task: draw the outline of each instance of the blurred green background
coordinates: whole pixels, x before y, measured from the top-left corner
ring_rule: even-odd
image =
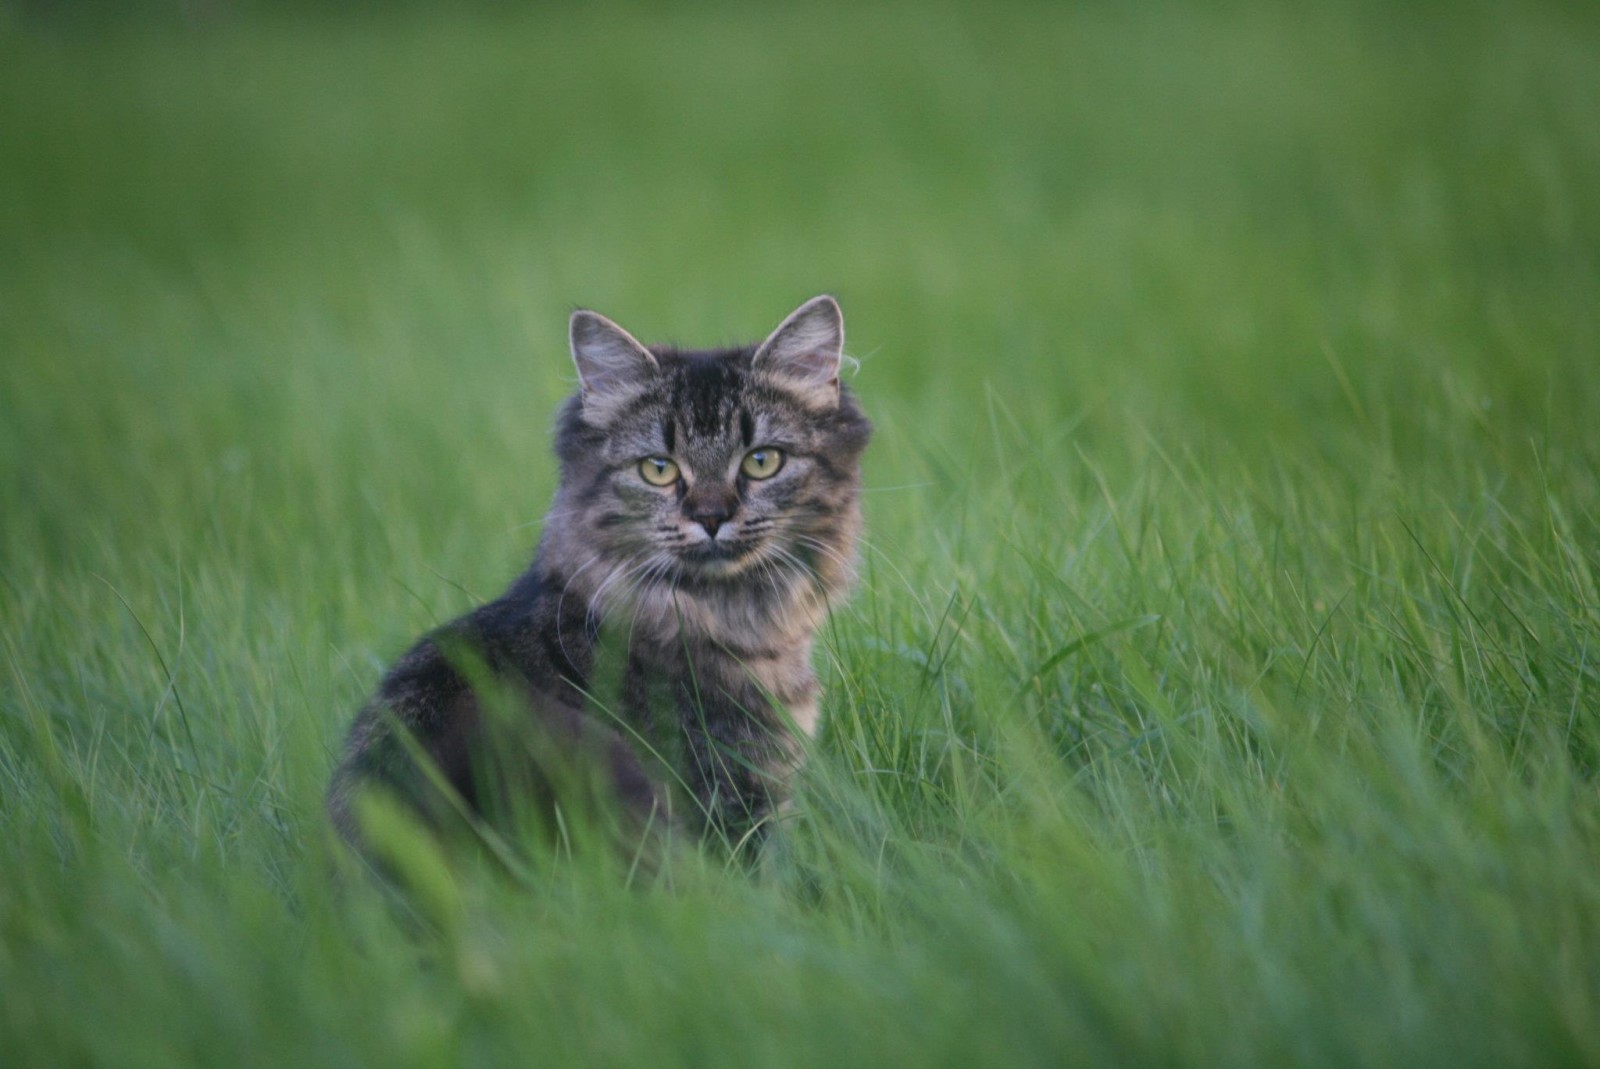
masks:
[[[1131,1064],[1571,1064],[1600,1062],[1600,534],[1600,10],[1587,3],[592,4],[34,3],[0,6],[0,1052],[13,1064]],[[574,380],[564,343],[569,310],[594,306],[645,339],[699,345],[759,339],[802,299],[825,290],[842,300],[857,389],[874,419],[864,583],[823,644],[828,718],[785,849],[756,877],[687,859],[671,881],[631,887],[602,865],[542,856],[521,884],[469,868],[438,873],[420,925],[329,884],[318,801],[343,727],[387,662],[420,631],[497,593],[528,560],[554,480],[549,417]]]

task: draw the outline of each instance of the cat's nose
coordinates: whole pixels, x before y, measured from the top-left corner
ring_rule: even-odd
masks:
[[[685,503],[687,516],[692,521],[700,524],[710,537],[714,538],[719,528],[731,518],[738,500],[730,493],[700,492],[691,491]],[[703,491],[707,488],[696,488]]]
[[[714,538],[720,527],[731,517],[732,511],[728,506],[721,502],[715,502],[707,505],[691,508],[689,512],[689,518],[702,526],[710,537]]]

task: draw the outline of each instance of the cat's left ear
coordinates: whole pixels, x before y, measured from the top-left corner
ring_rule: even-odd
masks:
[[[842,313],[835,298],[821,294],[806,302],[788,316],[758,348],[753,359],[754,367],[778,379],[807,398],[835,407],[839,400],[839,376],[844,336]]]

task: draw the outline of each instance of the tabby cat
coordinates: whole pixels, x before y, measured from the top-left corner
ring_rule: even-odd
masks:
[[[810,664],[814,633],[851,582],[861,521],[859,461],[872,429],[850,390],[839,382],[844,324],[835,299],[820,295],[799,307],[760,345],[709,351],[644,346],[614,322],[589,310],[572,314],[569,337],[581,387],[561,408],[555,438],[560,480],[533,563],[505,594],[425,636],[390,669],[349,732],[328,796],[329,815],[346,841],[362,844],[360,797],[374,786],[428,817],[483,814],[508,789],[559,805],[562,784],[581,778],[637,824],[684,824],[734,845],[759,842],[787,795],[805,740],[817,728],[819,687]],[[531,768],[509,778],[494,725],[509,720],[533,731]],[[596,693],[600,648],[617,650],[612,693]]]

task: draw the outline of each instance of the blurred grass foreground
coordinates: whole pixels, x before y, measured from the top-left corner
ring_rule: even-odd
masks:
[[[1600,13],[1591,3],[1049,4],[392,7],[0,4],[0,1065],[492,1065],[1600,1065]],[[689,856],[654,880],[538,850],[517,881],[465,864],[434,869],[408,920],[357,886],[334,887],[318,800],[347,718],[411,636],[499,591],[529,557],[553,483],[549,416],[572,382],[563,329],[572,306],[601,308],[647,339],[706,344],[754,337],[819,290],[842,299],[860,392],[874,418],[864,583],[827,632],[825,725],[780,849],[758,875]]]

